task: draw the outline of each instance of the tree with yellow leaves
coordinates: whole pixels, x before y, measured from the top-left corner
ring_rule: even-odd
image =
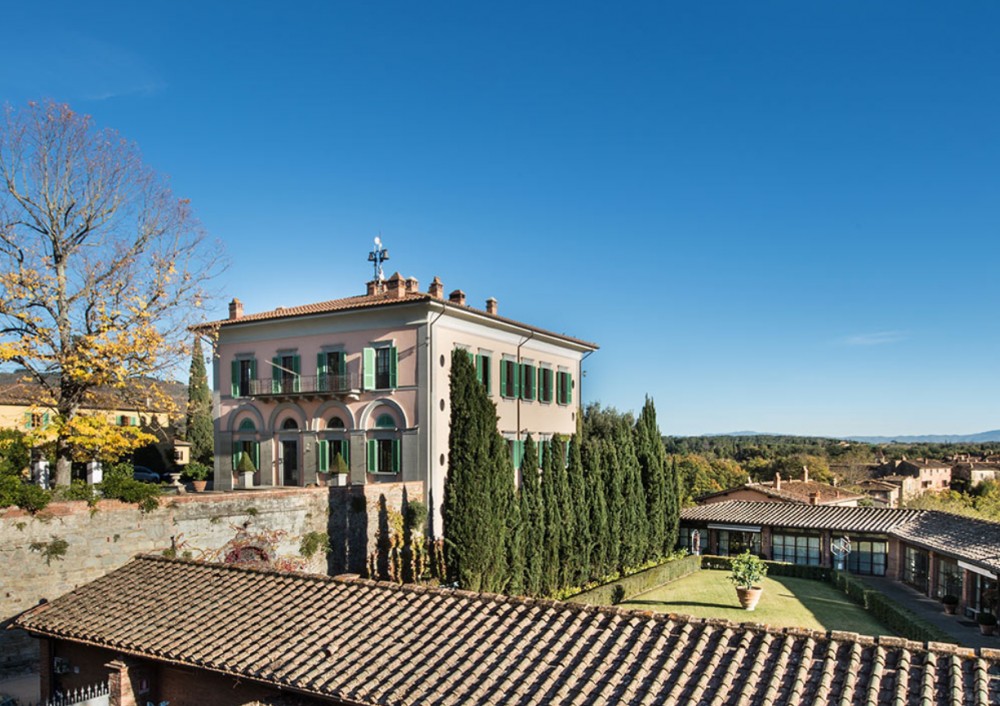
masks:
[[[172,374],[188,354],[188,326],[203,319],[201,311],[209,295],[205,284],[221,271],[220,245],[208,241],[187,200],[175,198],[165,178],[144,165],[138,147],[110,129],[97,129],[90,117],[76,113],[66,105],[50,102],[32,103],[19,110],[6,106],[0,119],[0,365],[18,368],[37,393],[36,406],[55,409],[56,483],[69,484],[71,459],[87,454],[109,458],[147,442],[148,435],[122,432],[108,416],[82,413],[110,396],[121,406],[141,411],[171,409],[172,401],[156,381]]]

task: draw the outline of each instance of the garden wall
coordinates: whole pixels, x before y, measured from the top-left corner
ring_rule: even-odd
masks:
[[[422,500],[422,483],[394,483],[332,488],[292,488],[169,496],[161,497],[159,509],[144,515],[136,506],[106,499],[92,508],[84,502],[54,502],[35,517],[14,507],[0,512],[0,675],[33,669],[38,659],[36,643],[22,631],[5,629],[15,616],[45,599],[53,599],[124,564],[136,554],[169,552],[174,547],[178,556],[210,557],[234,538],[241,527],[254,534],[276,534],[277,555],[298,558],[306,571],[332,574],[363,571],[368,553],[374,550],[376,531],[385,526],[387,513],[399,510],[405,501]],[[318,553],[308,560],[298,554],[301,537],[310,532],[329,533],[331,554]]]

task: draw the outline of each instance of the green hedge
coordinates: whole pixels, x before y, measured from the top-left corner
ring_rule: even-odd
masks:
[[[833,570],[828,567],[804,565],[772,561],[763,561],[768,569],[768,576],[776,576],[800,578],[831,582]],[[702,555],[701,569],[726,570],[731,570],[731,557]]]
[[[700,558],[696,556],[689,556],[667,562],[638,573],[567,598],[566,601],[598,605],[611,605],[619,603],[648,590],[676,580],[700,570],[701,566]]]

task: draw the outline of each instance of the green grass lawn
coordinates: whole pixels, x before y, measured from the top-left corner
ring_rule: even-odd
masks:
[[[757,622],[779,627],[802,627],[818,630],[838,630],[856,632],[868,635],[895,635],[892,631],[884,627],[843,593],[827,583],[806,579],[782,577],[765,578],[763,584],[764,590],[757,608],[753,612],[741,609],[733,584],[728,579],[729,572],[718,570],[701,570],[691,575],[637,596],[622,604],[624,608],[683,614],[706,618],[713,617],[724,618],[734,622]]]

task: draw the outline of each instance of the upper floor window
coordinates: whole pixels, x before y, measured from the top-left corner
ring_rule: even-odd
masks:
[[[520,365],[514,360],[505,359],[501,361],[501,395],[508,398],[516,398],[520,396]]]
[[[131,426],[137,426],[137,419],[129,415],[118,415],[117,422],[118,426],[126,427]]]
[[[256,361],[253,359],[237,359],[232,361],[231,374],[231,395],[234,397],[249,397],[253,392],[253,387],[252,383],[256,378]]]
[[[397,374],[398,356],[397,349],[393,346],[384,346],[376,348],[364,348],[364,390],[389,389],[397,388]]]
[[[572,401],[572,391],[573,383],[571,374],[567,372],[559,372],[557,376],[557,403],[563,405],[569,405]]]
[[[536,393],[536,369],[534,365],[526,364],[522,364],[521,369],[521,395],[522,399],[530,401],[535,399]]]
[[[31,412],[25,412],[25,426],[29,429],[40,429],[48,426],[50,417],[49,413]]]
[[[553,371],[549,368],[541,368],[539,372],[539,400],[546,403],[551,403],[553,399]]]
[[[317,384],[319,390],[335,392],[347,390],[346,359],[346,353],[342,351],[319,352],[317,360]]]
[[[272,358],[272,393],[300,392],[301,366],[300,356],[293,354],[283,354]]]
[[[492,380],[491,371],[491,367],[492,359],[490,355],[484,354],[478,354],[476,357],[476,363],[477,377],[480,383],[485,387],[487,394],[491,394],[491,384]]]

